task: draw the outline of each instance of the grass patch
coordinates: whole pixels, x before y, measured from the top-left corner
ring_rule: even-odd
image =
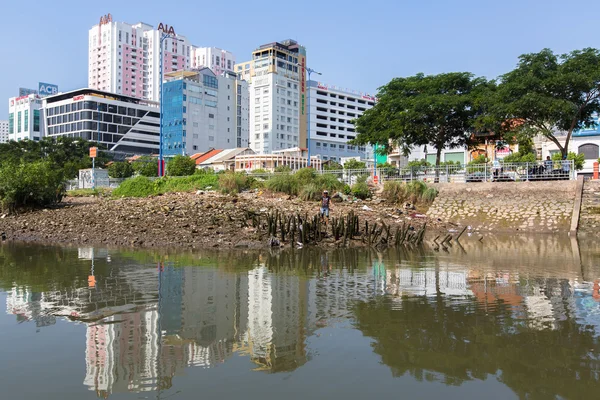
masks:
[[[298,195],[304,200],[317,200],[321,198],[321,194],[323,190],[327,190],[331,192],[340,191],[344,188],[344,184],[339,181],[335,175],[331,174],[318,174],[313,168],[304,168],[293,174],[282,174],[273,176],[265,182],[265,187],[274,192],[285,193],[289,195]]]
[[[188,176],[178,177],[163,177],[153,181],[146,177],[140,176],[123,181],[119,187],[112,191],[113,197],[144,197],[161,194],[175,192],[187,192],[206,189],[210,187],[216,188],[218,183],[218,176],[213,173],[201,173]]]
[[[77,189],[66,191],[66,195],[70,197],[89,197],[104,196],[110,193],[112,191],[107,188],[99,188],[93,189],[90,188],[86,189]]]
[[[225,194],[234,193],[239,193],[243,191],[251,188],[256,179],[247,175],[244,173],[238,173],[228,172],[218,176],[218,186],[220,191]]]
[[[432,187],[428,187],[424,182],[418,181],[407,183],[393,181],[389,181],[384,183],[383,197],[388,201],[394,203],[402,203],[408,201],[415,203],[420,203],[429,204],[433,202],[437,196],[438,190]]]
[[[278,192],[285,193],[289,195],[297,195],[299,191],[299,185],[298,180],[295,175],[289,174],[282,174],[273,176],[266,181],[265,186],[268,189],[274,192]]]
[[[114,197],[146,197],[155,194],[155,188],[154,183],[148,178],[143,176],[139,176],[134,178],[128,179],[122,182],[112,193]]]

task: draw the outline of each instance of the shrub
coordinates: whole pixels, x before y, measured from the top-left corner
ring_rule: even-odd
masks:
[[[140,176],[128,179],[121,183],[113,192],[113,196],[118,197],[146,197],[151,195],[155,193],[155,184],[151,180],[144,176]]]
[[[253,183],[256,179],[249,176],[243,173],[229,172],[218,176],[218,184],[219,190],[223,193],[227,194],[232,193],[238,193],[251,187]]]
[[[344,167],[340,164],[334,161],[328,161],[330,162],[323,163],[323,169],[326,170],[342,170],[343,168]]]
[[[283,165],[276,167],[274,170],[274,172],[279,173],[287,172],[291,172],[291,168],[289,166],[285,165]]]
[[[585,155],[583,154],[577,154],[573,152],[569,152],[567,156],[567,160],[571,160],[575,162],[574,163],[575,170],[582,170],[585,162]],[[553,161],[561,161],[562,159],[562,155],[559,151],[558,153],[554,153],[551,157]]]
[[[487,157],[484,155],[480,155],[476,157],[473,160],[468,163],[470,165],[479,164],[483,164],[487,163]]]
[[[342,190],[345,195],[350,195],[352,192],[350,185],[346,184],[344,184]]]
[[[352,194],[356,197],[363,200],[368,198],[371,197],[371,193],[369,188],[366,182],[366,176],[362,176],[358,178],[356,183],[352,186]]]
[[[408,197],[407,192],[407,185],[403,183],[395,181],[386,181],[384,184],[384,188],[382,193],[382,197],[389,202],[403,202]]]
[[[295,176],[300,186],[310,183],[310,182],[314,182],[317,177],[317,173],[315,169],[311,168],[303,168],[298,170],[295,174]]]
[[[156,158],[149,156],[142,156],[137,160],[132,163],[132,166],[135,172],[139,175],[147,177],[156,177],[158,174],[158,161]]]
[[[320,189],[320,190],[324,190],[335,191],[343,189],[344,185],[335,175],[326,173],[316,176],[315,182]]]
[[[408,166],[409,168],[416,167],[428,167],[432,165],[424,159],[419,159],[421,160],[413,160],[408,162]]]
[[[194,175],[196,168],[196,162],[189,157],[181,155],[177,155],[167,162],[166,169],[168,175],[177,177],[180,176],[185,176]]]
[[[291,195],[297,195],[299,190],[299,185],[296,176],[297,175],[285,174],[273,176],[267,180],[265,185],[267,189],[276,192],[280,192],[285,193]]]
[[[423,193],[421,197],[422,201],[427,203],[431,203],[434,201],[438,194],[438,190],[437,189],[432,187],[428,187]]]
[[[256,169],[251,171],[252,174],[269,174],[270,172],[264,169]]]
[[[320,199],[321,197],[321,191],[322,189],[315,183],[310,183],[303,186],[300,191],[299,196],[302,200],[307,201],[315,201]]]
[[[364,162],[359,161],[355,159],[350,159],[345,162],[343,166],[345,170],[346,169],[365,169],[366,167],[366,163]]]
[[[528,152],[523,152],[519,151],[519,152],[514,153],[507,156],[502,159],[503,164],[504,163],[516,163],[531,162],[535,162],[536,160],[536,156],[534,153]]]
[[[46,206],[60,202],[65,193],[64,180],[64,171],[53,163],[45,161],[27,162],[21,161],[17,163],[9,162],[4,164],[0,169],[0,199],[3,209],[12,210],[25,206],[37,206],[41,207]]]
[[[114,162],[109,166],[108,171],[109,177],[114,178],[128,178],[133,176],[134,171],[132,165],[129,163],[124,161],[122,162]]]

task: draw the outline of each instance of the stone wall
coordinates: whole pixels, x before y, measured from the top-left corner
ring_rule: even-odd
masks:
[[[569,231],[575,195],[576,181],[556,181],[552,182],[502,182],[438,184],[439,194],[427,213],[428,217],[454,223],[464,226],[471,226],[473,230],[501,232],[520,231],[542,233]]]
[[[600,226],[600,180],[594,181],[590,180],[585,181],[583,190],[582,207],[579,222],[579,234],[595,234]]]

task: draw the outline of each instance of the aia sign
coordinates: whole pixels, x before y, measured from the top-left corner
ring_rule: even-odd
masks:
[[[100,18],[100,25],[108,24],[108,23],[112,22],[112,16],[109,12],[109,14],[105,15]]]
[[[159,23],[157,30],[161,31],[166,34],[169,35],[175,35],[174,27],[172,26],[166,25],[168,24]]]

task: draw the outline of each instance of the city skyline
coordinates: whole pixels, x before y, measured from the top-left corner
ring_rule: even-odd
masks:
[[[202,12],[214,16],[222,15],[228,19],[227,28],[223,27],[222,18],[206,18],[198,25],[196,12],[164,12],[159,3],[150,1],[142,8],[110,1],[99,5],[88,5],[84,11],[64,13],[64,9],[74,10],[75,1],[64,1],[64,7],[53,7],[44,4],[33,8],[27,15],[29,25],[41,28],[23,30],[20,9],[13,2],[6,7],[5,30],[20,32],[20,46],[12,46],[12,62],[3,64],[0,70],[6,78],[0,82],[0,93],[7,99],[17,94],[19,87],[36,87],[39,81],[57,83],[62,92],[87,86],[87,31],[104,15],[111,13],[115,20],[131,23],[142,21],[154,26],[163,23],[173,26],[198,46],[213,46],[231,51],[239,60],[247,59],[258,45],[287,38],[297,40],[307,48],[310,66],[323,73],[322,81],[371,93],[394,77],[411,75],[421,71],[427,74],[448,71],[469,71],[477,75],[493,78],[513,68],[520,54],[548,47],[559,53],[586,47],[598,47],[593,35],[591,25],[581,24],[575,29],[558,21],[575,18],[577,10],[591,8],[592,2],[583,0],[578,7],[561,8],[558,2],[534,2],[524,5],[515,1],[482,5],[473,1],[462,1],[458,4],[428,4],[412,5],[378,2],[365,10],[343,7],[336,1],[325,4],[305,4],[296,18],[268,18],[277,12],[266,4],[264,9],[226,15],[217,5],[203,5]],[[43,36],[39,34],[42,27],[52,25],[60,27]],[[520,29],[506,30],[507,19]],[[260,17],[272,22],[268,24],[256,24]],[[358,62],[363,62],[372,73],[366,73]],[[0,118],[5,120],[9,112],[5,109]],[[331,43],[335,43],[336,51],[331,51]],[[33,44],[40,52],[31,51]]]

